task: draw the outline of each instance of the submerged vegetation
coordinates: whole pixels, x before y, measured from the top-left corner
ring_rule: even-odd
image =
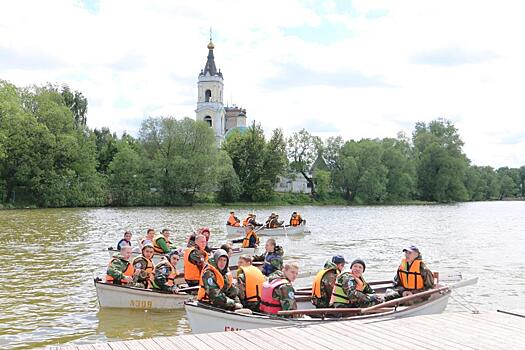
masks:
[[[455,126],[448,120],[438,119],[428,123],[416,122],[411,138],[401,133],[395,138],[350,140],[334,137],[323,140],[302,129],[286,139],[281,129],[275,129],[268,141],[261,126],[254,123],[243,133],[234,131],[218,149],[213,131],[206,123],[187,118],[179,120],[171,117],[149,118],[143,121],[137,138],[125,133],[120,137],[106,128],[91,130],[86,125],[88,101],[80,92],[53,85],[21,88],[0,80],[0,207],[23,206],[48,207],[99,206],[137,206],[192,205],[196,203],[250,203],[257,202],[269,204],[350,204],[444,202],[522,198],[525,194],[525,165],[520,168],[473,166],[462,150],[463,142]],[[273,191],[280,176],[305,177],[312,194],[277,193]]]

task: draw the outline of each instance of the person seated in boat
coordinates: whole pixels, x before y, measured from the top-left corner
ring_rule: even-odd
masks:
[[[282,247],[277,245],[275,239],[269,238],[265,244],[265,253],[261,255],[255,256],[253,257],[253,261],[263,261],[262,271],[265,276],[268,276],[274,272],[283,268],[283,259],[284,251]]]
[[[131,242],[132,234],[130,231],[125,231],[123,238],[117,243],[117,250],[119,250],[120,251],[123,246],[132,246]]]
[[[153,245],[153,240],[155,237],[155,230],[151,228],[149,228],[146,235],[140,242],[140,246],[141,250],[142,248],[145,244],[149,243]]]
[[[206,240],[206,246],[205,248],[206,252],[211,253],[212,251],[212,250],[209,246],[209,244],[211,233],[210,229],[207,227],[203,227],[199,229],[198,228],[197,234],[201,234],[205,236]]]
[[[184,278],[189,287],[198,286],[202,270],[205,264],[208,260],[208,254],[205,249],[206,247],[206,239],[204,235],[197,235],[195,239],[195,246],[187,248],[184,253]]]
[[[246,225],[251,224],[255,227],[259,227],[264,225],[262,224],[257,222],[256,219],[256,215],[252,213],[249,213],[247,217],[243,220],[243,226],[248,226]]]
[[[393,289],[389,289],[385,294],[385,299],[390,300],[411,295],[434,288],[435,286],[433,274],[432,272],[423,261],[422,255],[419,250],[414,244],[402,250],[404,251],[405,257],[401,262],[401,263],[394,278],[394,285]]]
[[[230,226],[239,227],[240,225],[240,220],[233,214],[235,214],[234,211],[230,211],[230,214],[227,221],[226,225]]]
[[[355,308],[368,307],[376,304],[382,302],[382,298],[375,294],[375,291],[368,285],[363,276],[366,266],[365,262],[360,259],[356,259],[350,264],[351,271],[340,273],[336,279],[335,286],[331,295],[330,306],[337,308]]]
[[[246,234],[244,238],[233,240],[232,243],[242,243],[242,248],[256,248],[259,244],[259,238],[256,233],[252,224],[248,224],[245,229]]]
[[[168,254],[172,251],[171,250],[175,248],[170,240],[170,231],[167,229],[163,229],[161,233],[161,235],[157,235],[153,240],[153,244],[154,250],[156,254]]]
[[[298,274],[299,266],[297,262],[286,262],[282,271],[279,270],[270,275],[269,280],[263,284],[260,306],[260,311],[271,314],[277,314],[278,311],[285,310],[297,310],[297,303],[295,299],[295,291],[292,284],[296,279]]]
[[[336,255],[330,260],[325,263],[323,269],[316,274],[312,287],[311,303],[317,308],[328,308],[330,304],[330,301],[335,283],[338,275],[343,271],[345,265],[345,261],[344,257],[340,255]]]
[[[131,246],[123,246],[120,252],[114,254],[110,260],[108,265],[106,279],[106,283],[121,285],[123,284],[128,285],[132,285],[135,274],[134,266],[130,263],[130,259],[132,254],[132,250]]]
[[[233,254],[233,248],[231,244],[227,243],[223,244],[222,244],[220,248],[221,249],[225,250],[227,253],[229,258],[231,258]]]
[[[149,289],[152,287],[152,283],[154,275],[154,265],[152,260],[154,253],[154,249],[152,244],[146,243],[141,249],[142,254],[136,257],[132,260],[132,264],[135,270],[139,274],[136,278],[137,284],[143,285],[143,288]]]
[[[293,212],[290,219],[289,224],[291,226],[297,226],[301,225],[304,221],[301,216],[298,212]]]
[[[174,293],[178,293],[178,287],[175,283],[175,278],[176,280],[178,274],[175,266],[176,266],[180,258],[178,251],[175,250],[171,252],[156,265],[154,271],[154,277],[152,285],[153,289]]]
[[[239,256],[237,274],[237,283],[238,295],[243,307],[259,313],[259,307],[262,290],[262,286],[266,279],[260,270],[260,269],[252,265],[252,258],[248,255]]]
[[[274,213],[272,213],[272,214],[268,219],[266,223],[266,227],[269,228],[278,228],[283,226],[284,221],[279,221],[279,215]]]
[[[228,267],[229,259],[226,251],[219,249],[213,253],[213,258],[208,261],[203,268],[201,274],[197,299],[200,302],[208,303],[216,307],[228,310],[242,309],[242,305],[239,300],[237,288],[233,284],[233,279]]]

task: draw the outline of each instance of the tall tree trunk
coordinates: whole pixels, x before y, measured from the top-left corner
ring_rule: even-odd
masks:
[[[304,171],[301,171],[301,173],[306,180],[310,186],[311,190],[311,195],[314,196],[316,194],[314,184],[313,177],[309,177]]]

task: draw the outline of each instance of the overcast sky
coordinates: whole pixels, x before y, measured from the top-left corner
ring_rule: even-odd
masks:
[[[0,2],[0,78],[21,86],[47,83],[66,83],[73,89],[81,91],[89,99],[88,125],[92,128],[106,126],[115,131],[136,134],[142,120],[148,116],[195,117],[197,78],[206,61],[209,27],[213,28],[216,63],[225,76],[225,102],[247,108],[248,121],[260,122],[268,134],[273,128],[282,127],[287,135],[302,128],[322,137],[340,135],[347,139],[395,137],[400,130],[410,134],[415,123],[443,117],[453,121],[466,144],[464,150],[474,165],[525,166],[525,102],[523,85],[525,80],[524,1],[387,1],[357,0],[347,1],[157,1],[68,0],[32,1],[16,0]]]

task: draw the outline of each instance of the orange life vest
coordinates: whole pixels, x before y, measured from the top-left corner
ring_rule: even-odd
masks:
[[[242,223],[244,225],[242,226],[247,226],[250,221],[252,218],[252,216],[248,215],[250,216],[248,216],[244,219]]]
[[[169,268],[170,271],[168,275],[166,285],[170,287],[174,286],[174,281],[177,275],[177,273],[176,269],[169,261],[165,260],[164,260],[155,266],[155,269],[158,269],[165,265]],[[158,289],[158,285],[157,287],[153,281],[154,286]]]
[[[135,272],[133,265],[128,261],[126,261],[127,265],[125,270],[123,271],[123,275],[126,276],[133,277],[133,276]],[[114,283],[114,278],[108,274],[106,276],[106,283]],[[108,267],[117,259],[121,260],[123,260],[117,257],[113,257],[109,262]],[[122,284],[126,284],[127,282],[125,279],[121,279],[120,282]]]
[[[251,231],[247,232],[245,237],[243,240],[242,247],[245,248],[249,248],[250,246],[250,238],[253,236],[255,236],[257,246],[259,243],[259,238],[256,234],[254,230],[249,230]]]
[[[211,270],[215,276],[215,280],[219,289],[223,289],[225,285],[225,281],[224,277],[219,270],[210,264],[206,264],[202,270],[199,283],[199,288],[197,298],[198,302],[199,301],[209,302],[209,298],[204,287],[202,276],[207,270]],[[226,276],[227,285],[226,289],[230,288],[232,284],[233,280],[232,276],[229,272]]]
[[[167,246],[170,247],[170,242],[167,240],[166,240],[164,236],[160,235],[159,235],[155,237],[154,238],[152,242],[155,253],[160,254],[165,254],[164,250],[162,249],[158,243],[158,240],[162,238],[163,239],[165,240]]]
[[[421,272],[420,267],[422,260],[418,259],[414,260],[408,268],[408,262],[404,259],[403,259],[398,269],[398,274],[399,280],[403,288],[410,290],[421,289],[424,287],[424,281]]]
[[[199,248],[196,247],[190,247],[192,248],[187,248],[184,253],[184,279],[187,281],[197,281],[199,280],[201,275],[201,271],[199,267],[190,261],[189,259],[190,253],[194,250]],[[208,260],[208,254],[206,251],[202,251],[204,254],[205,258],[205,262],[209,261]]]
[[[312,297],[321,298],[322,279],[325,275],[327,273],[330,271],[335,271],[336,275],[340,272],[334,267],[327,269],[323,269],[317,273],[313,283],[312,286]]]
[[[154,267],[153,262],[149,259],[146,258],[142,255],[135,257],[132,261],[133,268],[139,261],[144,260],[146,263],[146,268],[142,269],[148,273],[148,284],[147,288],[150,288],[151,282],[153,281],[153,277]]]
[[[299,219],[296,215],[295,217],[292,217],[290,221],[290,225],[293,226],[299,226],[300,222],[299,223]]]
[[[240,226],[240,225],[236,218],[233,214],[230,214],[229,219],[228,217],[227,225],[233,226],[237,226],[236,227]]]
[[[237,276],[241,271],[245,277],[245,302],[251,302],[260,301],[262,292],[262,285],[266,280],[260,269],[252,265],[244,267],[239,266],[237,272]]]

